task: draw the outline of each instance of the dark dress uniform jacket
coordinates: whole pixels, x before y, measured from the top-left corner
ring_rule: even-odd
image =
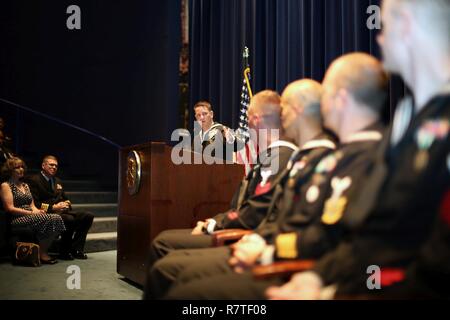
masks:
[[[53,205],[63,201],[69,200],[66,195],[62,184],[60,179],[56,177],[54,179],[54,191],[49,180],[48,182],[41,173],[31,176],[28,181],[33,197],[35,204],[37,208],[42,209],[46,212],[51,213],[53,212]]]
[[[329,159],[336,162],[335,167],[328,172],[323,173],[322,183],[318,184],[316,174],[305,184],[299,188],[295,197],[293,209],[279,224],[279,231],[266,238],[271,243],[275,244],[275,257],[279,259],[316,259],[334,248],[339,242],[345,230],[342,220],[346,213],[346,203],[348,203],[348,195],[357,190],[358,186],[357,182],[364,179],[366,172],[372,163],[375,149],[379,145],[382,135],[383,129],[382,125],[377,123],[358,133],[361,139],[343,144],[334,152],[325,156],[316,168]],[[330,199],[339,191],[332,186],[336,181],[342,181],[348,183],[339,195],[339,201],[345,201],[338,210],[338,216],[333,217],[333,211],[326,208],[333,204]],[[318,194],[315,199],[309,199],[312,188],[317,188]]]
[[[301,201],[298,195],[298,191],[310,180],[316,166],[324,157],[333,152],[336,148],[335,139],[326,133],[322,133],[319,137],[311,141],[296,154],[293,158],[282,181],[278,185],[266,218],[256,231],[260,235],[265,238],[270,243],[273,236],[279,229],[279,224],[281,223],[294,212],[298,210],[298,206]],[[308,224],[311,220],[305,214],[303,217],[303,223]]]
[[[381,268],[381,278],[387,279],[388,274],[383,277],[383,270],[406,267],[416,258],[422,245],[430,238],[430,233],[437,218],[445,193],[449,191],[450,175],[450,135],[448,129],[450,118],[450,94],[443,94],[434,98],[415,116],[399,142],[392,146],[388,135],[381,145],[380,156],[369,177],[361,182],[362,191],[356,199],[350,203],[347,223],[353,227],[352,236],[338,246],[336,250],[322,258],[315,269],[322,277],[325,284],[338,283],[338,293],[347,294],[366,294],[381,290],[370,291],[367,287],[367,268],[373,265]],[[425,147],[421,136],[435,137]],[[443,257],[445,253],[434,252]],[[399,280],[403,277],[396,275]]]
[[[225,213],[217,215],[213,218],[217,222],[215,230],[234,228],[251,229],[255,229],[263,220],[266,216],[268,208],[271,202],[275,187],[285,174],[287,165],[292,154],[298,150],[295,145],[286,141],[281,140],[267,150],[259,155],[259,164],[254,167],[249,173],[246,179],[242,182],[240,187],[237,192],[238,194],[234,196],[237,206]],[[263,186],[261,186],[262,182],[262,171],[269,169],[274,162],[277,162],[277,171],[272,173]]]

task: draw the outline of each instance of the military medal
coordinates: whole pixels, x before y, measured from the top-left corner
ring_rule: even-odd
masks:
[[[297,174],[300,171],[306,166],[306,162],[302,157],[302,159],[296,162],[293,166],[289,173],[288,187],[292,189],[295,185],[295,180],[294,178]]]
[[[312,184],[316,185],[320,185],[325,182],[326,179],[324,175],[320,174],[314,174],[311,181],[312,181]]]
[[[414,166],[417,171],[421,171],[422,170],[426,167],[429,161],[429,155],[427,150],[420,150],[416,155],[414,161]]]
[[[334,177],[331,182],[331,184],[333,191],[331,197],[325,202],[324,211],[321,219],[324,224],[331,225],[335,224],[342,218],[346,206],[348,201],[346,197],[341,195],[352,185],[352,179],[349,177],[345,177],[341,179],[337,177]]]
[[[315,169],[315,173],[327,173],[332,171],[336,167],[338,159],[337,154],[338,153],[334,153],[334,154],[329,155],[319,162]]]
[[[288,187],[290,188],[294,188],[295,184],[295,180],[293,178],[289,178],[288,183]]]
[[[414,161],[414,167],[417,171],[421,171],[428,165],[429,159],[429,153],[428,151],[434,142],[435,140],[439,140],[444,139],[447,135],[450,128],[450,124],[449,121],[443,120],[437,120],[433,121],[431,120],[424,123],[423,125],[418,131],[416,135],[416,140],[419,151],[416,154]]]
[[[309,203],[313,203],[314,202],[318,199],[320,192],[319,187],[316,185],[312,185],[312,186],[308,188],[306,195],[306,199]]]
[[[342,218],[344,210],[346,206],[347,202],[347,198],[345,197],[339,197],[341,198],[334,199],[332,198],[326,201],[324,209],[324,213],[322,216],[322,222],[328,225],[332,225],[335,224]]]
[[[326,178],[325,177],[326,174],[332,171],[336,168],[338,162],[342,157],[342,153],[340,152],[333,152],[335,153],[329,155],[320,161],[316,167],[315,166],[314,174],[312,178],[312,180],[313,184],[318,185],[319,185],[325,182]]]

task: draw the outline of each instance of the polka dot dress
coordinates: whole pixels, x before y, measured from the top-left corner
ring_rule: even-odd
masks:
[[[66,230],[62,218],[56,214],[45,214],[18,215],[14,213],[11,225],[16,226],[28,226],[34,231],[38,240],[43,240],[53,235],[57,235]],[[16,208],[20,208],[26,210],[31,211],[32,195],[27,184],[23,184],[25,187],[25,192],[20,191],[15,184],[8,182],[12,192],[14,205]]]

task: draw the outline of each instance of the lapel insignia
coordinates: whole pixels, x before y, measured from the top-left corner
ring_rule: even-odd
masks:
[[[289,178],[287,184],[288,187],[292,189],[293,188],[295,187],[295,180],[293,178]]]
[[[267,170],[261,170],[260,173],[262,178],[261,182],[257,185],[255,192],[255,195],[260,195],[265,193],[269,191],[271,187],[271,184],[268,180],[272,174],[272,172],[273,171],[265,169]]]
[[[429,120],[424,123],[416,133],[416,142],[419,150],[416,155],[414,159],[414,167],[417,171],[421,171],[428,165],[429,159],[429,153],[428,151],[434,142],[435,141],[445,139],[450,129],[450,122],[447,120]]]
[[[325,202],[324,211],[322,217],[322,221],[324,224],[331,225],[335,224],[342,218],[348,199],[341,195],[352,185],[352,179],[349,177],[345,177],[341,179],[337,177],[334,177],[331,182],[332,189],[333,189],[331,197]]]

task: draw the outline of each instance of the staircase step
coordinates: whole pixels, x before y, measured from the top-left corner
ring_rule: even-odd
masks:
[[[71,208],[75,211],[88,211],[92,212],[95,216],[96,217],[117,217],[117,212],[118,208],[117,203],[87,203],[83,204],[73,204]]]
[[[88,191],[101,190],[103,189],[101,185],[97,181],[93,180],[63,180],[63,183],[65,190],[76,191]]]
[[[69,198],[71,202],[75,204],[78,203],[118,203],[118,197],[117,192],[93,192],[77,191],[75,192],[66,192],[67,197]]]
[[[92,225],[89,231],[89,233],[97,233],[112,232],[116,232],[117,230],[117,217],[95,217]]]
[[[102,233],[88,233],[85,246],[85,252],[89,253],[90,252],[96,252],[103,251],[116,250],[117,246],[117,232],[106,232]]]

